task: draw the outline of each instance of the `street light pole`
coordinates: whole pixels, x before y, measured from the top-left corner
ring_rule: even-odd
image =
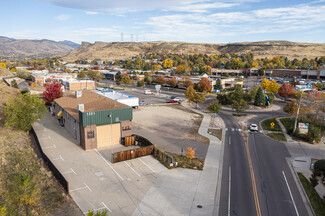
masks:
[[[303,92],[302,91],[300,97],[299,101],[296,115],[295,119],[294,126],[292,134],[293,135],[296,129],[297,122],[299,113],[300,105],[301,105],[302,95]]]

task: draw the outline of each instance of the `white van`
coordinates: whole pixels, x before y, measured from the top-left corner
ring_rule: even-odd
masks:
[[[144,94],[149,95],[151,95],[152,94],[151,90],[144,90]]]

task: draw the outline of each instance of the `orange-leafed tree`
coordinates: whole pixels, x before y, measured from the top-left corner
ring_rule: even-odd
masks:
[[[172,78],[170,78],[167,82],[170,86],[174,88],[175,87],[177,86],[178,82],[176,78],[174,77]]]
[[[294,93],[296,92],[293,85],[284,83],[285,84],[281,84],[283,85],[279,88],[278,93],[280,96],[285,98],[286,101],[288,97],[293,97]]]
[[[44,85],[46,89],[43,93],[45,100],[51,102],[56,99],[62,97],[63,93],[62,88],[62,83],[57,81],[51,81],[44,84]]]
[[[194,158],[195,158],[195,152],[196,148],[187,147],[186,150],[186,157],[190,159],[190,160]]]
[[[208,92],[212,90],[212,86],[210,80],[209,82],[208,78],[204,77],[202,77],[198,84],[198,88],[203,92]]]

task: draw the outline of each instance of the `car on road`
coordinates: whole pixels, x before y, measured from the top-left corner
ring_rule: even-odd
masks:
[[[180,102],[184,100],[180,97],[175,96],[171,96],[170,99],[176,101],[180,101]]]
[[[258,131],[258,127],[257,124],[250,124],[249,128],[251,132],[252,131]]]
[[[144,90],[144,94],[149,95],[151,95],[152,94],[151,90]]]
[[[180,101],[174,100],[171,99],[171,100],[166,101],[166,103],[176,103],[180,104]]]

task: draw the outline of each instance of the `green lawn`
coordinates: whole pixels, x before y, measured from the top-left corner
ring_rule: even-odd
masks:
[[[293,128],[294,120],[296,119],[292,118],[281,118],[280,120],[282,124],[283,124],[286,129],[289,135],[290,134],[291,134],[293,130]]]
[[[261,124],[264,130],[273,131],[282,131],[279,124],[275,118],[270,118],[272,119],[267,119],[262,122]],[[271,124],[273,121],[274,125],[272,128]]]
[[[320,197],[316,191],[312,186],[310,182],[305,178],[302,173],[298,172],[298,175],[301,182],[308,197],[310,201],[316,215],[317,216],[325,216],[325,204],[321,197]]]
[[[283,133],[270,133],[266,134],[266,135],[276,140],[283,141],[287,141],[287,140]]]
[[[237,114],[234,113],[231,115],[239,117],[243,116],[247,116],[247,114],[239,114],[241,113]]]

